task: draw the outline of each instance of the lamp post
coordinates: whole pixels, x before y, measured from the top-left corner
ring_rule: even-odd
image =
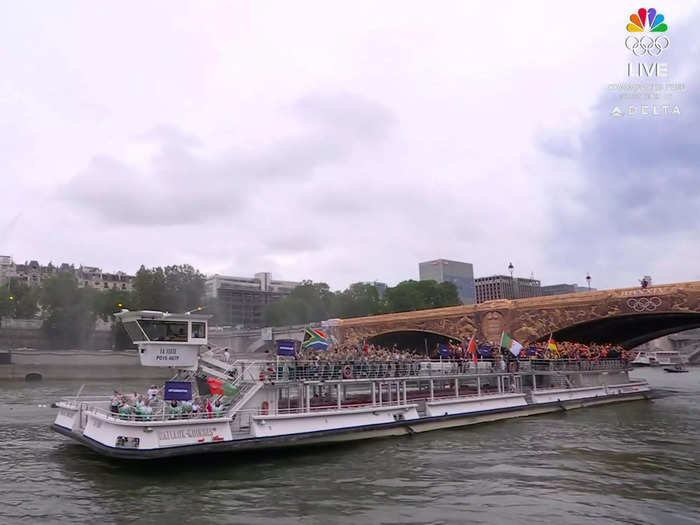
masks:
[[[586,278],[587,283],[589,291],[591,288],[590,284],[591,282],[591,277],[589,273],[587,273]]]
[[[514,267],[512,263],[513,262],[509,262],[508,269],[510,273],[511,281],[511,297],[509,298],[515,299],[519,298],[519,292],[516,288],[515,282],[513,276]]]

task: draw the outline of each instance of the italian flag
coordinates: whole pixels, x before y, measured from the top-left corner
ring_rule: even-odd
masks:
[[[524,346],[512,338],[503,331],[500,345],[501,348],[507,348],[515,356],[519,355],[520,351]]]

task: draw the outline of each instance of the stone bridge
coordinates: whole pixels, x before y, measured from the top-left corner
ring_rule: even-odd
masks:
[[[689,282],[641,288],[616,289],[514,300],[497,300],[479,304],[390,314],[340,320],[333,330],[340,341],[352,343],[364,341],[384,343],[417,336],[421,338],[427,333],[435,337],[464,341],[474,334],[480,339],[497,343],[503,330],[522,343],[546,339],[552,334],[554,339],[584,342],[611,342],[630,348],[662,336],[689,329],[700,327],[700,282]]]

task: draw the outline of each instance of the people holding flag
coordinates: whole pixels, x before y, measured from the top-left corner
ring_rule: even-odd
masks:
[[[509,350],[511,354],[517,358],[520,354],[521,350],[523,349],[523,345],[514,339],[504,332],[502,332],[500,347]]]

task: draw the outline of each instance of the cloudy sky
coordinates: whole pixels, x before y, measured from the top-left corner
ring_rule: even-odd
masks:
[[[668,64],[669,76],[659,82],[685,82],[685,91],[657,101],[623,100],[608,85],[627,81],[627,63],[637,61],[624,46],[628,16],[640,6],[630,3],[478,2],[182,2],[23,2],[0,0],[0,171],[3,205],[0,209],[0,254],[12,255],[16,261],[70,262],[135,273],[139,266],[191,263],[206,273],[245,275],[270,270],[275,278],[324,280],[336,289],[364,279],[394,283],[418,276],[417,262],[440,257],[472,262],[477,276],[504,272],[512,260],[518,275],[539,277],[543,283],[584,282],[588,271],[595,287],[632,286],[646,273],[659,283],[700,279],[700,3],[669,1],[655,7],[665,15],[671,44],[660,60]],[[677,104],[682,115],[611,117],[614,105]]]

